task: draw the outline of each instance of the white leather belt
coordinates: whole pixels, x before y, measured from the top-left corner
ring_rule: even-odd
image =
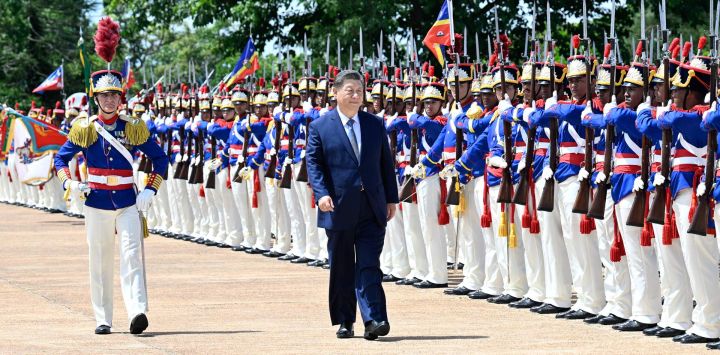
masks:
[[[616,167],[619,166],[625,165],[640,166],[641,164],[641,159],[639,158],[616,158],[612,161]]]
[[[304,139],[296,139],[295,141],[295,145],[297,146],[302,145],[304,146],[306,142],[305,141]]]
[[[456,158],[456,153],[454,152],[443,152],[442,155],[443,160],[451,160]]]
[[[549,149],[550,145],[550,143],[548,142],[538,142],[540,143],[536,143],[536,149]]]
[[[521,146],[517,147],[517,145],[514,149],[516,154],[519,153],[525,153],[527,149],[527,147],[525,146]]]
[[[696,157],[677,157],[672,159],[672,166],[675,167],[681,165],[690,165],[705,166],[706,160],[707,159]]]
[[[569,154],[584,154],[584,147],[576,146],[574,147],[560,147],[559,152],[560,155]]]
[[[94,183],[103,184],[109,186],[113,186],[129,184],[134,184],[134,177],[130,176],[126,177],[111,175],[105,176],[88,174],[88,183]]]

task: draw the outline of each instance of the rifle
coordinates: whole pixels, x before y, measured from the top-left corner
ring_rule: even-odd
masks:
[[[282,139],[282,130],[283,132],[282,121],[274,121],[275,125],[275,135],[274,148],[275,154],[272,155],[269,163],[268,168],[265,173],[265,178],[275,178],[275,172],[277,165],[277,156],[279,152],[281,139]]]
[[[211,169],[209,173],[207,182],[206,183],[205,187],[209,189],[215,189],[216,181],[216,169]],[[217,159],[216,154],[216,147],[217,149],[216,142],[216,138],[211,136],[210,140],[211,142],[211,155],[216,156],[210,160],[212,160]]]
[[[283,164],[283,174],[279,186],[280,188],[289,189],[291,188],[292,174],[292,163],[288,164]],[[288,123],[288,140],[289,144],[288,151],[288,159],[293,160],[295,155],[294,154],[295,147],[294,146],[294,128]]]
[[[712,197],[712,187],[715,180],[715,164],[717,145],[717,131],[713,129],[708,131],[708,140],[706,160],[705,179],[705,194],[697,199],[697,205],[688,230],[688,233],[703,235],[707,234],[708,219],[711,218],[709,208],[710,200]],[[712,60],[710,66],[711,77],[710,82],[710,104],[712,105],[717,99],[717,25],[713,30],[713,5],[711,1],[710,16],[710,40],[712,45],[711,56]]]
[[[661,148],[661,169],[660,174],[665,177],[665,184],[656,187],[655,197],[649,208],[647,217],[647,221],[654,224],[664,224],[665,216],[667,191],[669,187],[670,159],[672,135],[672,130],[668,128],[662,129]],[[663,46],[662,48],[664,53],[663,57],[664,75],[663,89],[665,93],[665,99],[670,98],[669,73],[669,54],[668,41],[669,31],[666,27],[666,22],[664,8],[660,11],[661,33]]]
[[[592,188],[590,178],[593,168],[593,148],[595,132],[593,128],[589,127],[585,127],[585,135],[584,168],[588,174],[588,178],[580,182],[579,191],[572,209],[572,213],[583,214],[588,214],[590,210],[590,199],[592,192]],[[587,33],[587,22],[586,3],[584,0],[583,5],[583,31],[584,39],[586,43],[585,47],[586,81],[586,105],[592,105],[591,67],[589,52],[590,40]],[[604,53],[605,60],[609,55],[609,53]],[[616,72],[613,66],[612,73]],[[614,89],[614,82],[611,83]],[[606,50],[612,47],[606,47]]]
[[[452,177],[450,188],[446,196],[446,204],[457,206],[460,204],[460,196],[462,192],[462,187],[459,180],[459,177],[456,175]],[[460,106],[460,98],[459,91],[460,83],[459,79],[460,61],[460,56],[456,51],[455,56],[455,61],[456,59],[454,74],[455,83],[454,104]],[[456,127],[455,132],[456,136],[455,149],[455,157],[456,161],[461,160],[464,140],[463,129]],[[447,123],[454,126],[456,121],[451,120]]]
[[[328,34],[326,45],[325,62],[326,72],[325,76],[326,80],[326,85],[325,90],[323,94],[323,105],[327,105],[327,96],[330,89],[329,80],[329,36]],[[298,173],[297,172],[296,182],[308,182],[307,165],[306,158],[303,154],[301,161]],[[307,112],[305,112],[306,117],[305,120],[305,141],[309,138],[309,132],[311,120]],[[307,51],[306,47],[306,43],[304,50]],[[306,60],[306,68],[307,66],[307,58]],[[318,87],[320,82],[318,81]]]
[[[534,160],[534,155],[537,127],[535,126],[529,128],[525,157],[525,169],[524,173],[520,175],[516,193],[513,197],[512,203],[520,205],[527,205],[530,186],[529,181],[533,180],[533,175],[532,168]],[[528,59],[532,67],[530,85],[531,88],[530,97],[531,106],[536,98],[536,66],[537,62],[536,53],[535,27],[536,17],[536,9],[534,4],[533,8],[532,29],[530,40],[530,55]],[[478,48],[475,52],[479,52]]]
[[[537,209],[541,211],[550,212],[554,211],[555,181],[554,176],[551,176],[545,183],[540,199],[538,201]],[[555,173],[558,161],[558,119],[552,116],[549,123],[550,127],[549,164],[549,168]],[[555,69],[553,42],[550,36],[550,9],[549,0],[547,1],[546,40],[549,60],[550,72],[550,81],[554,93],[555,89]]]
[[[643,227],[645,220],[645,210],[647,203],[647,189],[649,177],[650,157],[650,151],[652,148],[652,144],[645,134],[643,135],[641,146],[641,172],[640,177],[643,182],[643,188],[638,190],[635,195],[630,211],[626,220],[626,224],[630,226]],[[652,32],[650,43],[650,55],[647,57],[648,47],[645,37],[644,25],[641,24],[641,45],[646,56],[645,61],[645,67],[643,71],[644,77],[643,87],[644,91],[643,97],[648,97],[649,75],[649,68],[652,57]],[[641,19],[644,24],[644,0],[641,4]]]
[[[406,202],[411,203],[413,192],[415,189],[415,179],[411,176],[406,176],[406,177],[400,190],[399,198],[400,202]],[[417,164],[417,158],[419,136],[417,128],[411,129],[410,152],[409,164],[406,166],[413,167]],[[415,63],[412,61],[410,62],[412,75],[411,79],[412,93],[412,101],[414,106],[416,99],[415,72]]]

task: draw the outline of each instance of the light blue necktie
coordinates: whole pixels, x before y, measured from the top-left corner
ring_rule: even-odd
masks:
[[[360,153],[358,144],[356,136],[353,127],[355,122],[351,117],[346,124],[349,128],[348,133],[350,142],[354,152],[359,163],[360,159]]]

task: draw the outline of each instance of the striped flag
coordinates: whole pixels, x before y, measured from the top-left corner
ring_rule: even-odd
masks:
[[[238,82],[244,78],[250,75],[260,68],[257,52],[253,41],[250,37],[241,56],[235,65],[226,84],[228,87]]]
[[[63,89],[63,66],[61,65],[52,73],[37,87],[31,92],[34,93],[42,94],[46,91],[55,91]]]
[[[85,89],[85,93],[89,95],[91,94],[90,89],[90,77],[92,72],[90,58],[87,54],[81,32],[81,36],[78,42],[79,57],[81,63],[83,74],[83,81]]]
[[[442,67],[445,63],[445,48],[451,44],[451,36],[455,36],[451,31],[451,20],[448,3],[448,0],[444,0],[442,7],[436,21],[428,32],[423,40],[423,44],[428,47],[439,62]]]
[[[134,73],[131,66],[130,60],[126,58],[121,72],[123,79],[123,88],[125,92],[135,83]]]

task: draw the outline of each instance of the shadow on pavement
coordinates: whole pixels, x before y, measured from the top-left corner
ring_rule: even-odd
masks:
[[[211,335],[215,334],[218,335],[231,334],[254,333],[259,333],[262,331],[248,330],[240,330],[238,331],[178,331],[156,332],[148,332],[138,335],[138,337],[153,337],[157,336],[178,335]],[[129,334],[129,332],[122,332],[126,334]]]
[[[442,340],[452,340],[485,339],[489,336],[471,336],[453,335],[450,336],[407,336],[385,337],[381,337],[376,341],[385,342],[412,341],[419,341]]]

